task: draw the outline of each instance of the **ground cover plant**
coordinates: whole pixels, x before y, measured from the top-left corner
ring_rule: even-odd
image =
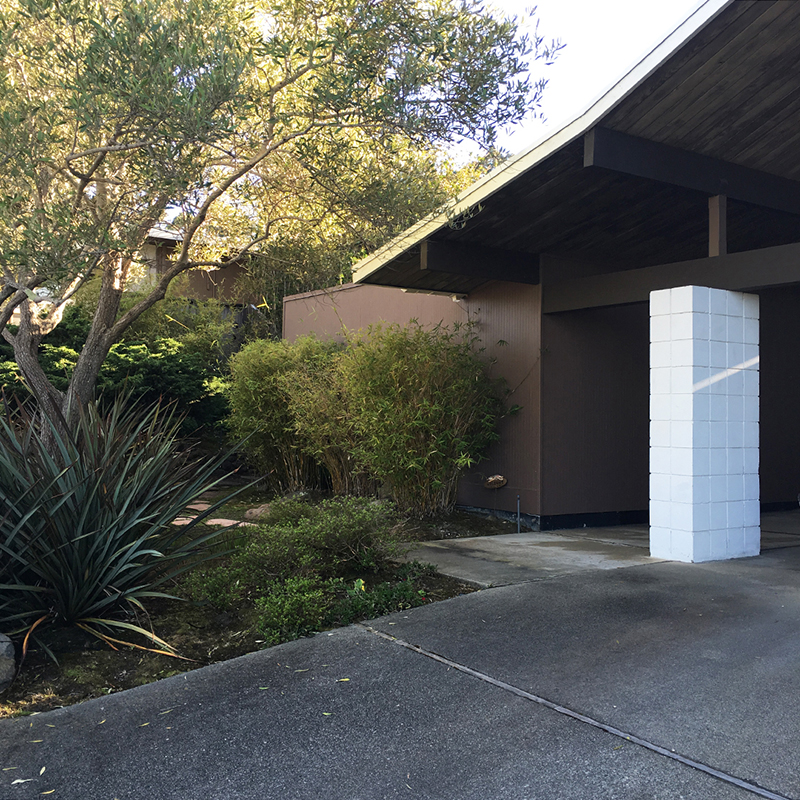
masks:
[[[222,577],[234,558],[218,555],[217,560],[200,566],[201,579],[188,572],[186,580],[168,583],[168,594],[206,598],[186,601],[155,598],[147,602],[148,622],[184,659],[128,648],[112,649],[79,629],[50,627],[41,638],[58,658],[57,664],[34,642],[16,682],[0,697],[0,717],[42,711],[133,687],[205,665],[258,650],[275,641],[376,616],[424,602],[435,602],[475,590],[472,586],[434,572],[424,566],[403,564],[388,559],[376,570],[344,572],[348,577],[316,578],[299,576],[274,582],[281,588],[273,595],[267,591],[253,592],[254,601],[229,603],[230,592],[223,584],[218,590],[221,596],[214,597],[213,567],[224,568],[215,574]],[[509,533],[516,529],[512,523],[494,518],[459,511],[425,519],[398,518],[394,521],[390,540],[406,542]],[[304,499],[269,504],[269,512],[253,530],[289,526],[303,508],[312,515],[315,503]],[[255,508],[262,508],[270,496],[254,486],[224,505],[224,517],[242,519]],[[244,548],[249,538],[228,530],[226,544]],[[295,603],[305,614],[294,614]],[[324,602],[318,604],[321,585]],[[199,526],[208,528],[208,517]],[[216,492],[205,498],[212,503]]]

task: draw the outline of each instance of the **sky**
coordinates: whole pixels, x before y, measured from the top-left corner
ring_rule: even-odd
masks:
[[[535,65],[533,75],[546,77],[548,81],[541,108],[548,121],[533,120],[502,136],[499,143],[513,153],[521,151],[573,119],[616,82],[697,9],[703,4],[703,0],[540,0],[536,3],[539,32],[547,41],[557,37],[566,45],[552,66]],[[508,15],[520,15],[533,4],[530,0],[491,0],[491,5]]]

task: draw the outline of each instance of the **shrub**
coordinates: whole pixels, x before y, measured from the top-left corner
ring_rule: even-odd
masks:
[[[412,580],[404,580],[397,583],[382,582],[369,589],[363,580],[358,579],[334,605],[328,615],[327,620],[330,624],[346,625],[358,620],[378,617],[395,611],[413,608],[425,603],[424,592],[416,587]]]
[[[253,599],[263,594],[265,588],[290,578],[324,579],[349,576],[358,572],[374,572],[399,552],[391,504],[359,498],[332,498],[317,505],[293,500],[273,503],[266,524],[251,529],[228,562],[193,572],[186,581],[186,591],[196,600],[207,600],[222,608],[230,608],[248,598]],[[298,515],[292,522],[286,519],[286,512]]]
[[[501,409],[501,384],[489,378],[478,348],[478,341],[468,326],[427,329],[414,324],[407,326],[374,327],[352,342],[336,363],[346,392],[346,405],[354,441],[353,456],[381,483],[399,506],[421,515],[451,510],[455,502],[459,474],[480,460],[488,444],[496,439],[495,424]]]
[[[85,406],[71,435],[61,435],[58,428],[43,422],[44,430],[22,409],[0,421],[0,501],[5,512],[0,522],[0,623],[16,632],[32,631],[46,621],[81,627],[111,644],[121,632],[135,632],[162,646],[168,646],[147,630],[124,619],[125,612],[143,611],[142,600],[163,595],[158,588],[210,555],[206,548],[221,530],[203,533],[197,525],[226,501],[220,500],[184,528],[170,524],[188,504],[221,480],[212,476],[225,456],[198,462],[187,449],[179,448],[176,440],[180,419],[156,404],[144,410],[130,405],[120,396],[105,413],[94,404]]]
[[[326,617],[333,600],[329,585],[321,585],[313,578],[296,577],[287,579],[282,583],[273,583],[265,587],[267,591],[266,595],[257,599],[255,603],[257,614],[257,626],[268,644],[275,644],[302,636],[319,629]]]
[[[338,348],[334,343],[325,343],[313,337],[303,337],[293,344],[283,341],[258,340],[246,346],[230,360],[231,379],[228,390],[230,413],[227,424],[235,439],[247,439],[243,452],[253,466],[266,476],[276,492],[319,487],[318,467],[312,455],[298,441],[297,427],[290,408],[287,391],[301,370],[307,375],[320,375]]]

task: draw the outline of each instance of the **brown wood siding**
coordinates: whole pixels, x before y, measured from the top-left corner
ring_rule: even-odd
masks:
[[[760,450],[761,500],[765,503],[796,501],[800,488],[800,287],[786,287],[760,291]]]
[[[356,331],[378,322],[395,323],[403,325],[414,319],[424,326],[467,321],[467,310],[463,301],[454,301],[450,296],[403,292],[400,288],[364,284],[348,284],[341,286],[285,297],[283,305],[283,337],[292,342],[299,336],[313,333],[320,337],[339,337],[343,326],[348,330]]]
[[[511,391],[507,404],[521,406],[520,412],[502,420],[499,428],[500,440],[491,447],[487,457],[460,481],[458,502],[463,505],[514,512],[519,494],[522,514],[540,515],[540,465],[539,430],[540,396],[541,288],[533,285],[494,282],[472,293],[468,299],[470,318],[475,321],[487,356],[495,360],[493,375],[504,377]],[[486,489],[483,485],[485,478],[499,473],[508,479],[507,485],[497,490]]]
[[[542,483],[541,514],[546,515],[638,511],[648,508],[649,432],[649,305],[640,304],[574,311],[542,316]]]

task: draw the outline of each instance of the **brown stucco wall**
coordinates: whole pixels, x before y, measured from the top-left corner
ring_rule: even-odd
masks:
[[[521,406],[520,412],[503,420],[500,427],[501,440],[491,448],[487,458],[461,479],[458,500],[459,504],[516,512],[516,498],[519,493],[523,514],[539,514],[539,434],[540,286],[497,282],[489,284],[455,303],[449,296],[405,293],[398,289],[365,284],[351,285],[284,298],[284,337],[290,341],[312,332],[321,337],[337,337],[343,325],[353,331],[379,321],[407,324],[412,317],[424,325],[473,321],[489,359],[494,359],[493,374],[506,379],[510,392],[508,404]],[[508,484],[500,490],[489,490],[483,487],[484,478],[497,473],[507,476]]]
[[[630,305],[581,310],[544,315],[542,325],[542,512],[544,516],[588,513],[642,511],[648,508],[649,434],[649,307],[644,302]]]
[[[466,307],[462,301],[454,301],[449,295],[436,295],[404,292],[398,288],[364,284],[347,284],[337,287],[285,297],[283,303],[283,337],[290,341],[312,332],[321,337],[338,337],[343,327],[355,331],[381,321],[406,325],[412,319],[418,320],[422,325],[447,324],[466,321],[467,317]]]
[[[536,515],[540,514],[540,455],[539,444],[541,305],[541,287],[533,285],[495,282],[471,293],[468,299],[468,308],[488,357],[497,360],[492,368],[495,375],[504,378],[510,391],[507,404],[521,406],[519,413],[502,420],[499,427],[500,440],[489,449],[488,458],[460,480],[458,503],[464,505],[515,512],[518,493],[522,513]],[[483,485],[485,478],[501,473],[509,482],[499,490],[486,489]]]

